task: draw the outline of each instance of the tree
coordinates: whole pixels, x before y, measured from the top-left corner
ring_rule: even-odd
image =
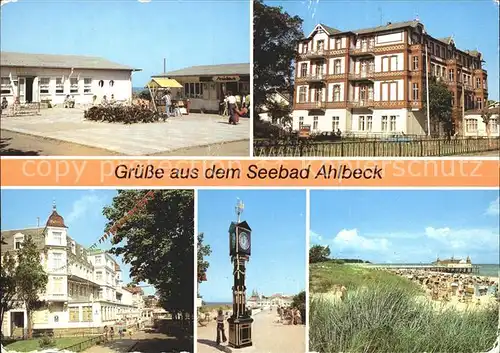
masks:
[[[448,136],[452,136],[454,127],[452,112],[452,94],[445,83],[435,80],[437,79],[433,77],[429,79],[429,104],[430,122],[434,125],[442,126]],[[427,109],[427,102],[424,102],[424,108]],[[426,95],[426,91],[424,90],[423,94]]]
[[[292,126],[291,110],[291,106],[283,102],[280,102],[268,97],[266,101],[266,106],[267,112],[271,118],[273,124],[280,123],[278,124],[287,130],[291,130]]]
[[[310,248],[309,253],[309,263],[315,263],[327,261],[330,255],[330,250],[329,246],[328,246],[315,245]]]
[[[16,263],[14,258],[10,252],[6,252],[3,256],[2,254],[0,273],[1,273],[0,282],[0,323],[3,322],[4,314],[8,311],[13,309],[17,307],[17,301],[15,300],[16,290]],[[2,244],[5,245],[5,243],[2,238]]]
[[[190,190],[159,190],[154,192],[154,198],[132,215],[117,231],[112,240],[113,248],[111,252],[116,255],[122,256],[124,262],[131,265],[131,277],[136,282],[147,282],[157,289],[161,306],[171,313],[174,319],[185,319],[193,314],[193,303],[194,285],[192,276],[194,269],[194,192]],[[113,200],[112,205],[104,208],[102,213],[108,218],[107,231],[140,201],[148,191],[144,190],[120,190]]]
[[[299,310],[301,314],[302,320],[304,325],[305,324],[306,316],[306,295],[305,291],[301,291],[301,292],[294,296],[292,300],[291,306]]]
[[[17,251],[17,255],[16,280],[16,291],[17,299],[24,304],[27,315],[27,337],[32,338],[32,320],[34,311],[40,308],[44,304],[39,299],[39,295],[45,292],[48,281],[48,277],[41,263],[40,251],[37,247],[31,235],[26,235],[21,249]]]
[[[209,266],[209,262],[204,259],[212,254],[211,253],[210,245],[204,245],[203,243],[204,233],[199,233],[198,236],[198,252],[197,256],[198,272],[198,283],[201,283],[206,275],[206,272]]]
[[[303,38],[302,24],[303,20],[297,16],[291,16],[284,11],[282,7],[276,7],[265,5],[262,0],[254,0],[254,90],[253,94],[254,106],[257,109],[265,105],[268,95],[277,89],[281,91],[285,90],[291,93],[293,88],[293,73],[294,71],[293,62],[296,56],[296,47],[297,41]]]

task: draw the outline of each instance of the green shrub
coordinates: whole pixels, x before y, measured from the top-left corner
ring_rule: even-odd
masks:
[[[39,344],[40,348],[44,349],[45,348],[55,347],[56,346],[56,342],[52,335],[46,334],[44,334],[39,340]]]
[[[158,113],[146,108],[136,105],[129,106],[115,105],[109,106],[95,106],[90,108],[84,112],[84,117],[86,120],[103,122],[132,124],[135,123],[148,123],[160,121],[161,114]]]

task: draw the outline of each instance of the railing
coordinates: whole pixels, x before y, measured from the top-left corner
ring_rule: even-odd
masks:
[[[480,153],[500,150],[500,138],[456,138],[448,139],[444,138],[420,139],[402,137],[395,140],[365,140],[361,139],[336,142],[291,141],[254,140],[254,156],[259,157],[422,157],[445,156],[462,155],[474,153]]]
[[[323,56],[327,55],[327,51],[323,49],[318,49],[320,50],[315,50],[309,51],[305,53],[299,53],[299,56],[304,58],[319,57],[325,57]]]
[[[73,345],[66,347],[65,347],[61,350],[67,350],[75,352],[81,352],[98,344],[102,341],[102,337],[103,336],[99,335],[93,337],[89,339]]]
[[[326,75],[325,75],[322,73],[317,73],[313,74],[310,74],[305,76],[297,77],[298,81],[321,81],[326,79]]]
[[[374,50],[374,46],[372,45],[365,45],[367,46],[362,46],[359,48],[351,48],[349,51],[351,55],[362,54],[373,54]]]
[[[348,105],[354,108],[365,107],[372,107],[374,106],[374,102],[373,99],[364,99],[366,100],[362,100],[350,101],[349,100]]]
[[[297,103],[300,104],[300,108],[307,110],[308,109],[324,109],[326,106],[326,102],[316,101],[318,102],[301,102]]]
[[[375,75],[374,71],[372,70],[368,70],[357,73],[350,73],[349,75],[349,79],[353,80],[360,79],[373,79]]]

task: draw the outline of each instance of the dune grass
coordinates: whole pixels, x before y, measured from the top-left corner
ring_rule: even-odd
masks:
[[[311,282],[320,289],[327,285],[344,285],[349,288],[347,298],[343,301],[315,294],[310,295],[310,350],[325,353],[341,352],[358,353],[399,352],[418,353],[479,352],[491,349],[496,338],[498,323],[498,305],[494,305],[484,310],[474,310],[461,312],[451,309],[438,311],[428,302],[415,300],[415,295],[419,294],[419,289],[415,288],[410,281],[390,274],[363,268],[356,268],[346,265],[328,265],[327,267],[311,266]],[[320,277],[326,273],[339,275],[336,279],[325,279]]]

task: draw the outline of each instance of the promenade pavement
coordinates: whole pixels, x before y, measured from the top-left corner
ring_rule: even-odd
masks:
[[[130,124],[111,123],[87,121],[83,119],[84,110],[77,108],[73,109],[54,108],[42,110],[40,116],[29,116],[1,117],[2,130],[48,138],[110,151],[115,153],[134,156],[158,154],[181,149],[191,148],[197,146],[213,145],[244,140],[249,140],[250,126],[250,119],[246,118],[240,119],[240,125],[229,125],[226,118],[211,114],[191,114],[186,116],[169,118],[166,122]],[[249,145],[248,150],[243,156],[249,156]]]
[[[197,353],[214,353],[218,352],[233,353],[301,353],[305,352],[305,325],[284,325],[276,323],[277,316],[276,311],[264,311],[255,315],[252,327],[253,346],[241,349],[235,349],[227,346],[227,342],[218,346],[215,344],[216,326],[215,322],[211,322],[206,327],[198,327]],[[226,335],[228,334],[227,321],[225,325]]]

